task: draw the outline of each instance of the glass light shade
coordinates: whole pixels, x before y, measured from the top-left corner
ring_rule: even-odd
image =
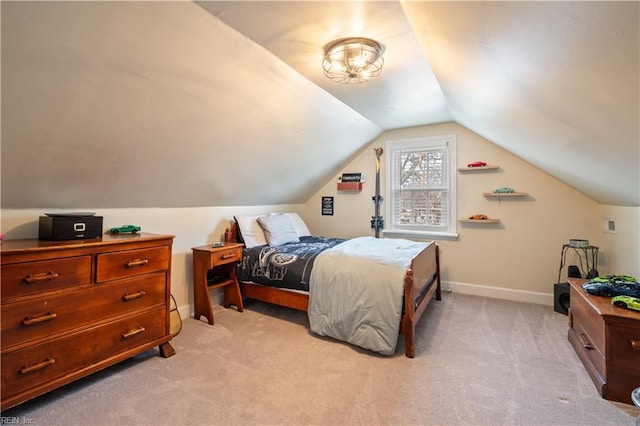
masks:
[[[380,75],[384,61],[383,57],[384,47],[379,43],[373,40],[365,38],[348,38],[335,41],[326,47],[323,62],[323,68],[325,76],[336,82],[346,84],[355,84],[365,82]]]

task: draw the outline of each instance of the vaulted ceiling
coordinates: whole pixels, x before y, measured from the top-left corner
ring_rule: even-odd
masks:
[[[259,2],[2,2],[2,208],[155,207],[280,204],[304,202],[349,160],[385,130],[455,121],[604,204],[640,206],[640,10],[638,2],[348,2],[277,1]],[[385,64],[380,77],[362,85],[339,85],[323,77],[321,65],[324,44],[347,35],[371,37],[385,45]]]

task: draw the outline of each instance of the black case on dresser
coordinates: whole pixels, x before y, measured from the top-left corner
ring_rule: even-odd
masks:
[[[102,237],[103,221],[103,216],[75,216],[71,215],[65,216],[39,216],[39,239],[47,241],[56,241],[73,240],[98,238]]]

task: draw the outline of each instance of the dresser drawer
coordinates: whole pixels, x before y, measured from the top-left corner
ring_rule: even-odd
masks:
[[[609,353],[606,355],[609,361],[609,373],[622,376],[635,377],[635,387],[640,386],[640,324],[637,326],[612,326],[608,328],[608,335]]]
[[[636,325],[627,324],[623,326],[619,324],[612,325],[608,329],[608,345],[609,352],[607,356],[608,365],[607,376],[607,383],[603,394],[606,398],[631,404],[631,392],[640,385],[640,324]]]
[[[130,279],[112,282],[62,294],[58,294],[2,305],[0,309],[2,336],[1,344],[4,349],[68,330],[85,326],[100,320],[128,314],[154,306],[166,304],[166,274],[161,272]]]
[[[570,308],[574,322],[580,324],[580,333],[587,336],[589,342],[599,353],[602,358],[606,358],[606,348],[605,322],[601,315],[593,315],[593,309],[581,295],[577,295],[573,287],[571,290],[571,304]]]
[[[165,327],[165,308],[159,308],[96,327],[16,351],[5,352],[1,355],[2,373],[2,399],[4,400],[34,387],[57,379],[104,361],[126,351],[166,336]]]
[[[155,247],[153,248],[115,252],[100,254],[97,257],[97,265],[96,282],[102,282],[160,271],[168,269],[171,254],[169,247]]]
[[[607,372],[606,367],[607,363],[604,355],[598,351],[596,346],[588,333],[583,326],[583,323],[576,319],[574,314],[573,326],[577,339],[577,345],[573,345],[576,351],[581,351],[588,360],[597,371],[599,375],[603,378],[607,376]],[[573,305],[571,308],[573,313]]]
[[[74,257],[3,265],[1,269],[1,287],[3,304],[9,298],[42,293],[80,285],[89,284],[91,280],[91,256]]]
[[[242,261],[242,247],[235,247],[223,250],[219,250],[211,254],[211,258],[212,266],[217,266]]]

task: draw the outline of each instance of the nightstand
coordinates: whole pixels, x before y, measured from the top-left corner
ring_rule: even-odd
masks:
[[[238,282],[236,276],[236,264],[242,260],[242,243],[225,243],[220,246],[208,245],[192,248],[193,256],[194,300],[194,316],[196,320],[205,315],[210,325],[214,324],[213,310],[209,296],[209,290],[224,287],[224,306],[227,308],[234,304],[239,312],[243,312],[243,304]],[[220,277],[219,281],[208,282],[208,273],[212,269],[212,277]]]

